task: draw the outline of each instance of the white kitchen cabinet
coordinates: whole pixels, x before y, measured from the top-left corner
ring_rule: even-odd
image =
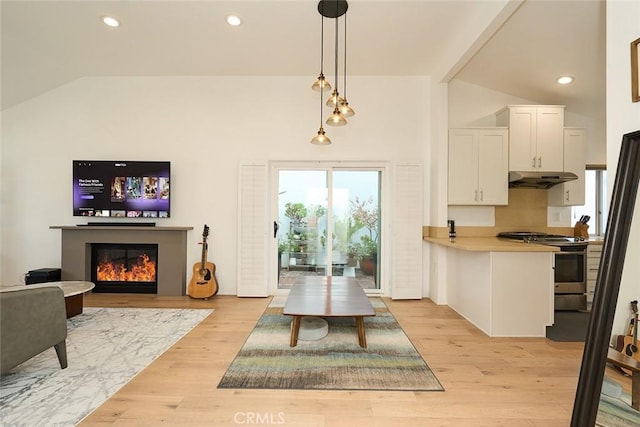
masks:
[[[587,303],[589,307],[593,301],[600,262],[603,247],[602,244],[594,244],[590,243],[587,248],[587,276],[586,280],[587,284]]]
[[[464,128],[462,129],[453,129],[449,130],[448,177],[448,205],[508,205],[508,128]]]
[[[563,167],[563,148],[564,106],[560,105],[549,106],[541,105],[510,105],[496,113],[496,125],[509,127],[509,170],[514,171],[561,171]]]
[[[548,190],[548,205],[553,206],[562,206],[585,205],[585,154],[586,130],[579,128],[564,128],[563,155],[564,161],[562,170],[566,172],[574,172],[578,177],[578,179],[554,186]]]

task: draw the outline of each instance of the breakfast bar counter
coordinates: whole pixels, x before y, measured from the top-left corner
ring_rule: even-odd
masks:
[[[557,252],[561,249],[557,247],[517,241],[513,241],[502,239],[495,237],[457,237],[453,243],[447,238],[423,237],[424,241],[456,249],[468,251],[491,252]]]
[[[546,337],[546,327],[554,323],[554,280],[553,275],[554,255],[560,248],[541,244],[510,241],[492,237],[458,237],[451,243],[448,238],[423,237],[424,241],[432,247],[430,252],[432,259],[446,261],[439,265],[447,270],[442,275],[446,278],[443,287],[446,293],[445,303],[489,336],[494,337]]]

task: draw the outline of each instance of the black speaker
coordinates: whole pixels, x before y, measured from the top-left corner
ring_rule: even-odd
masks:
[[[40,268],[42,269],[32,270],[27,273],[25,277],[25,282],[27,285],[32,284],[51,282],[61,281],[61,268]]]

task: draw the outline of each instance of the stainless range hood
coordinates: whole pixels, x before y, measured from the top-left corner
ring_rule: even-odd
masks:
[[[509,171],[509,188],[524,188],[547,189],[561,183],[578,179],[576,174],[569,172],[555,172]]]

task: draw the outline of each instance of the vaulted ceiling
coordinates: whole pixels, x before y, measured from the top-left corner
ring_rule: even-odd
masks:
[[[321,19],[316,7],[318,1],[185,1],[1,1],[1,98],[2,110],[76,79],[88,76],[106,76],[309,75],[311,80],[318,74]],[[565,104],[573,111],[598,118],[604,118],[605,64],[604,0],[549,1],[545,0],[517,0],[518,9],[471,59],[455,78],[540,103]],[[375,1],[351,0],[348,15],[348,70],[350,75],[430,75],[440,67],[449,50],[459,44],[461,36],[474,20],[497,12],[507,1],[486,0],[466,1],[453,0]],[[105,15],[117,16],[123,24],[117,29],[106,27],[99,19]],[[325,46],[325,71],[333,75],[333,45]],[[555,84],[555,77],[566,73],[576,76],[574,84],[565,87]],[[232,12],[244,20],[240,27],[230,27],[224,20]],[[332,43],[333,21],[325,20],[325,41]]]

